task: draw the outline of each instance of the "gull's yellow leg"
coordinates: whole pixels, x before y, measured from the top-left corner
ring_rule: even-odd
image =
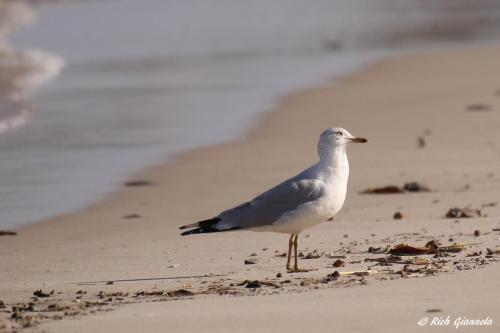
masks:
[[[307,272],[312,270],[310,269],[299,269],[298,264],[298,234],[295,236],[293,244],[294,248],[294,266],[293,270],[290,270],[290,272]]]
[[[289,271],[292,270],[290,263],[291,261],[291,255],[292,247],[294,243],[294,241],[293,240],[295,235],[293,233],[290,237],[289,242],[288,253],[286,269]]]

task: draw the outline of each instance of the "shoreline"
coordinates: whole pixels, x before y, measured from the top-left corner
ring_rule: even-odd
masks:
[[[312,86],[295,89],[268,103],[270,106],[264,111],[259,112],[254,118],[250,127],[244,130],[240,136],[224,142],[211,144],[204,146],[192,148],[163,157],[161,161],[155,163],[130,174],[125,178],[120,187],[105,195],[100,199],[92,200],[94,202],[74,211],[48,218],[42,219],[37,222],[23,224],[18,227],[8,228],[5,230],[19,232],[35,228],[42,224],[55,223],[60,220],[79,214],[84,214],[90,210],[97,209],[104,205],[110,204],[126,193],[130,192],[143,185],[126,185],[130,182],[143,181],[149,182],[149,178],[153,178],[167,168],[194,158],[198,155],[205,155],[211,151],[217,151],[240,144],[244,143],[259,135],[260,130],[264,127],[269,120],[274,118],[273,114],[285,110],[284,104],[293,103],[296,98],[331,86],[338,82],[364,71],[381,62],[389,61],[404,56],[396,52],[395,54],[381,57],[376,60],[371,60],[346,73],[331,77],[322,83],[318,83]],[[152,183],[143,186],[153,186],[156,184]]]
[[[274,118],[273,114],[285,111],[287,104],[293,104],[295,99],[301,96],[316,92],[333,87],[338,83],[356,76],[365,72],[381,64],[395,60],[414,56],[461,52],[465,52],[480,49],[496,48],[500,41],[482,41],[471,45],[463,46],[451,45],[439,47],[434,46],[427,49],[423,49],[419,48],[407,50],[400,50],[387,55],[382,56],[375,60],[371,60],[346,73],[327,79],[326,82],[316,84],[312,86],[295,89],[269,103],[270,105],[266,111],[259,112],[253,121],[253,125],[246,129],[241,136],[232,139],[224,142],[211,144],[204,146],[192,148],[163,157],[162,160],[131,173],[124,180],[121,186],[110,192],[99,199],[91,200],[93,202],[74,211],[39,220],[39,221],[20,225],[19,227],[5,228],[5,230],[18,232],[26,229],[30,229],[40,224],[48,223],[58,221],[77,214],[83,214],[88,211],[100,207],[109,203],[129,191],[133,191],[135,186],[129,186],[125,184],[138,180],[141,181],[147,179],[173,164],[181,163],[184,160],[199,154],[203,154],[211,150],[217,150],[239,144],[251,139],[259,134],[259,130],[269,121]]]
[[[337,69],[347,70],[371,58],[370,52],[333,52],[322,47],[314,48],[304,45],[292,49],[285,55],[273,49],[284,39],[279,37],[269,39],[255,33],[259,25],[252,29],[231,20],[232,15],[202,23],[208,16],[222,14],[217,6],[206,6],[207,14],[189,23],[198,14],[192,5],[181,5],[185,19],[173,15],[169,21],[157,16],[158,12],[172,13],[168,4],[149,2],[145,4],[130,1],[118,6],[113,2],[79,3],[43,6],[44,1],[39,1],[39,18],[35,26],[9,35],[13,47],[18,50],[40,46],[61,55],[70,66],[41,94],[31,99],[42,111],[41,117],[22,132],[14,132],[4,137],[1,173],[8,175],[0,185],[0,194],[3,199],[0,209],[0,218],[4,228],[18,227],[56,216],[82,210],[115,192],[129,175],[156,164],[173,153],[237,138],[241,129],[247,130],[260,111],[270,108],[270,104],[287,92],[324,81],[324,73],[337,73]],[[218,29],[234,23],[234,37],[242,33],[254,42],[252,46],[241,43],[242,39],[227,36],[226,47],[208,44],[200,48],[208,39],[219,41]],[[206,35],[196,34],[182,41],[168,32],[179,29],[189,31],[198,24],[207,25]],[[144,23],[140,31],[118,19],[117,13],[124,17],[140,15]],[[89,26],[84,18],[90,12],[111,23],[109,27]],[[95,36],[82,48],[78,38],[71,38],[84,34]],[[129,47],[117,47],[122,35],[127,35]],[[14,184],[35,183],[36,187],[10,186],[10,178]],[[289,15],[295,16],[293,6],[283,4]],[[65,140],[63,147],[54,138],[54,132]],[[288,35],[295,45],[294,31],[286,29]],[[75,22],[62,32],[58,27],[70,22]],[[260,10],[254,3],[248,5],[249,11]],[[27,159],[26,163],[18,162],[17,153]],[[248,47],[249,57],[237,51]],[[280,8],[276,7],[267,14],[280,13]],[[322,24],[314,20],[310,27]],[[332,17],[325,15],[327,25]],[[78,181],[84,173],[85,181]],[[165,43],[156,43],[165,37]],[[19,168],[16,163],[21,163],[25,167]]]
[[[432,236],[447,244],[449,238],[464,243],[480,242],[482,252],[485,246],[498,247],[494,232],[487,230],[498,227],[499,205],[482,208],[488,216],[455,223],[443,218],[448,208],[454,205],[479,207],[492,201],[500,192],[500,179],[494,166],[500,156],[494,149],[500,142],[500,136],[494,124],[500,117],[499,77],[495,71],[499,63],[500,47],[477,49],[433,52],[380,60],[329,85],[304,90],[280,99],[277,109],[259,116],[258,125],[237,141],[199,149],[177,156],[175,161],[146,170],[131,178],[151,181],[154,185],[130,188],[86,210],[19,229],[19,235],[1,238],[0,251],[5,258],[4,270],[0,275],[0,292],[3,301],[10,304],[27,300],[35,289],[57,290],[61,302],[71,300],[81,281],[95,281],[84,287],[90,296],[100,291],[126,291],[176,288],[189,282],[193,291],[200,286],[194,276],[219,273],[230,277],[231,281],[271,278],[282,271],[283,260],[275,257],[272,251],[285,249],[286,237],[268,233],[235,233],[203,237],[179,238],[177,226],[216,214],[223,209],[248,199],[315,162],[317,136],[327,126],[345,126],[352,134],[369,138],[367,147],[350,147],[351,176],[346,204],[335,223],[326,223],[305,233],[311,236],[302,238],[305,252],[318,248],[324,251],[342,252],[348,247],[355,253],[370,245],[377,246],[406,242],[420,244]],[[360,191],[369,187],[417,180],[433,188],[431,193],[386,196],[359,195]],[[498,264],[492,262],[487,269],[470,271],[466,278],[456,270],[431,278],[437,287],[456,275],[458,280],[481,279],[490,286],[491,272],[499,272]],[[305,262],[319,270],[305,275],[290,275],[293,279],[316,278],[332,271],[327,258]],[[391,281],[370,281],[355,292],[361,296],[375,286],[388,293],[391,289]],[[249,268],[243,265],[243,259],[255,251],[261,261]],[[185,306],[195,308],[200,302],[209,304],[214,296],[183,301]],[[314,292],[325,296],[325,302],[334,302],[336,288]],[[64,331],[71,322],[63,319],[62,323],[48,322],[51,329]],[[118,282],[108,286],[98,282],[125,279],[150,279],[143,281]],[[401,223],[391,219],[395,210],[403,210],[405,217]],[[482,112],[466,111],[470,105],[485,105],[490,108]],[[154,277],[191,276],[191,279],[158,280]],[[423,136],[427,142],[424,150],[417,147],[418,136]],[[153,311],[141,303],[133,307],[139,311]],[[214,315],[212,325],[222,324],[222,317]],[[112,317],[123,315],[125,307],[116,309]],[[470,128],[480,131],[481,136],[469,136]],[[283,293],[299,299],[293,288]],[[477,299],[478,311],[488,304]],[[412,279],[400,283],[412,289]],[[482,231],[479,239],[471,234],[476,229]],[[480,289],[478,295],[489,295],[487,290]],[[83,317],[84,321],[93,322],[95,317]],[[391,310],[398,309],[397,304],[389,303]],[[138,218],[123,218],[135,213]],[[309,293],[301,293],[311,301]],[[345,269],[357,268],[355,263]],[[259,297],[255,302],[266,302]]]
[[[180,163],[187,159],[192,158],[198,154],[205,154],[213,150],[215,151],[243,143],[259,135],[259,131],[270,121],[277,117],[282,116],[277,114],[282,113],[287,109],[285,105],[294,103],[295,99],[299,99],[304,95],[331,89],[345,80],[347,81],[376,67],[402,59],[410,57],[428,56],[461,52],[470,52],[475,50],[488,49],[496,49],[500,42],[483,41],[476,44],[467,46],[444,46],[441,48],[432,48],[425,50],[402,50],[375,60],[370,61],[349,72],[330,79],[326,83],[322,83],[309,87],[296,89],[290,92],[270,103],[272,107],[256,116],[251,127],[245,130],[241,136],[225,142],[212,144],[205,146],[197,147],[173,154],[152,165],[148,166],[130,174],[123,182],[121,188],[117,188],[101,199],[97,199],[92,203],[77,210],[13,228],[7,230],[20,231],[34,227],[40,224],[53,222],[78,214],[83,214],[88,211],[102,206],[112,202],[118,197],[125,194],[126,192],[133,191],[135,186],[131,186],[125,185],[129,182],[146,180],[172,165]]]

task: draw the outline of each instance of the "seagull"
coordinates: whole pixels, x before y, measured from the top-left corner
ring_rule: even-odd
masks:
[[[295,176],[279,184],[249,201],[224,211],[212,218],[180,227],[181,230],[190,229],[181,233],[182,236],[188,235],[238,230],[267,231],[290,234],[288,245],[288,254],[286,267],[288,272],[306,272],[310,270],[298,268],[298,236],[304,230],[325,221],[331,221],[343,206],[346,196],[349,173],[349,165],[346,153],[347,145],[351,143],[366,143],[367,139],[360,137],[355,137],[343,128],[327,128],[320,136],[317,148],[319,156],[318,162]],[[294,250],[294,266],[291,268],[291,258],[292,246]]]

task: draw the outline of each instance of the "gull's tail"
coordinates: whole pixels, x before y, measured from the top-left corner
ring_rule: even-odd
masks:
[[[228,231],[226,230],[217,230],[216,225],[220,220],[221,222],[221,218],[215,217],[215,218],[204,220],[191,224],[179,227],[180,230],[188,229],[192,230],[188,230],[181,233],[182,236],[194,234],[205,233],[209,233],[223,231]]]

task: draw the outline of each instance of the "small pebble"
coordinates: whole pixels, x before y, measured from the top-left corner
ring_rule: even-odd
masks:
[[[125,186],[130,187],[148,186],[150,186],[154,184],[150,181],[146,180],[133,180],[125,183]]]
[[[478,237],[479,235],[480,237],[481,232],[479,230],[475,230],[474,232],[474,236]]]
[[[246,288],[252,289],[259,288],[261,287],[261,283],[257,280],[253,281],[248,281],[246,284]]]
[[[245,265],[250,265],[255,264],[258,262],[254,259],[246,259],[244,262]]]
[[[345,262],[342,260],[339,259],[337,260],[333,263],[333,267],[343,267],[345,266]]]
[[[399,220],[403,218],[403,214],[401,212],[397,212],[393,215],[393,219],[395,220]]]
[[[475,103],[467,106],[466,109],[468,111],[489,111],[493,108],[491,106],[486,104],[480,103]]]
[[[138,214],[134,213],[132,214],[131,214],[123,216],[124,219],[134,219],[141,218],[142,216]]]
[[[417,138],[417,144],[419,148],[424,148],[426,146],[426,142],[424,138],[420,136],[420,137]]]
[[[324,279],[323,277],[323,281],[327,283],[328,282],[335,281],[340,277],[340,273],[337,271],[332,272],[334,273],[328,274]]]

